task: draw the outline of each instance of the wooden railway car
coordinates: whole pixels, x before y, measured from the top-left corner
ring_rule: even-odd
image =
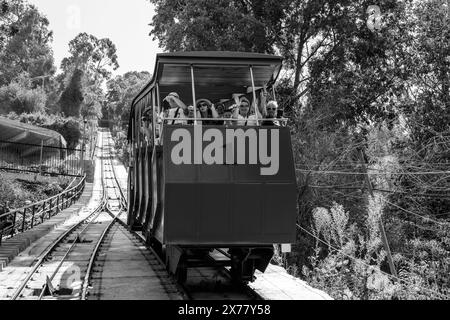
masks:
[[[214,103],[232,101],[235,94],[248,95],[255,109],[258,101],[257,90],[264,87],[271,89],[280,74],[282,59],[276,56],[260,54],[229,52],[186,52],[158,54],[153,79],[138,95],[133,101],[129,125],[128,137],[130,145],[131,163],[129,170],[129,206],[128,223],[131,228],[142,231],[150,244],[158,248],[169,270],[179,276],[180,281],[185,280],[187,269],[192,266],[225,263],[231,265],[231,273],[236,281],[245,282],[252,281],[255,269],[264,272],[273,255],[273,244],[287,244],[295,242],[296,230],[296,181],[290,133],[288,127],[278,126],[254,126],[222,125],[202,125],[200,119],[191,119],[192,124],[175,124],[175,119],[164,118],[162,111],[163,99],[174,91],[185,104],[195,106],[197,99],[208,99]],[[211,258],[216,249],[229,258],[219,262]]]

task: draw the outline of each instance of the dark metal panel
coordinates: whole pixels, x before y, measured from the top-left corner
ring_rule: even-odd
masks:
[[[264,236],[264,233],[262,228],[263,216],[264,213],[263,209],[262,184],[237,184],[229,186],[233,193],[233,205],[231,214],[234,228],[233,237],[233,241],[246,240],[252,240]],[[273,239],[267,239],[268,242],[272,242]],[[268,214],[277,214],[277,212],[272,212]]]
[[[296,201],[292,200],[297,198],[296,184],[271,184],[269,185],[265,185],[260,195],[263,200],[263,206],[264,210],[262,230],[265,235],[269,238],[278,236],[282,234],[284,235],[284,240],[278,243],[295,243],[296,237],[296,229],[297,207]]]
[[[251,78],[249,66],[194,66],[194,69],[196,81],[196,86],[209,86],[213,85],[220,86],[226,86],[251,87]],[[191,84],[190,65],[164,65],[161,69],[161,74],[159,80],[160,85],[167,86],[186,84]],[[277,65],[264,66],[254,67],[255,86],[262,86],[271,80],[271,78]]]
[[[166,223],[165,228],[165,239],[168,244],[173,244],[173,241],[186,241],[194,243],[198,241],[199,234],[197,230],[199,211],[200,207],[198,206],[196,185],[165,184],[165,207],[164,214]]]
[[[225,246],[242,245],[261,245],[275,243],[287,243],[294,242],[296,233],[295,225],[297,212],[296,208],[297,192],[290,134],[288,128],[272,128],[280,132],[279,156],[280,171],[273,176],[261,176],[261,165],[202,165],[186,164],[174,165],[171,153],[177,142],[171,142],[171,136],[175,129],[186,129],[194,137],[194,126],[166,126],[164,133],[164,172],[165,176],[164,195],[165,240],[167,244],[182,245],[206,245],[221,244]],[[268,130],[263,128],[250,127],[238,129],[251,130]],[[217,127],[222,133],[227,128]],[[207,126],[205,130],[213,126]],[[269,142],[269,152],[271,147]]]
[[[231,215],[230,216],[232,198],[229,192],[229,185],[225,184],[202,184],[197,186],[200,208],[200,212],[198,224],[199,234],[198,241],[207,240],[207,239],[211,242],[227,239],[233,235],[233,223]]]

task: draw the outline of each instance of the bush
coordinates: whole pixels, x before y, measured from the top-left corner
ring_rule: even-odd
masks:
[[[27,201],[31,201],[33,203],[47,199],[64,191],[69,183],[70,178],[58,178],[58,179],[46,177],[39,177],[38,181],[34,181],[34,175],[26,174],[17,174],[1,173],[0,171],[0,207],[8,202],[11,209],[24,207]],[[20,175],[20,179],[16,177]]]
[[[128,142],[126,134],[122,131],[119,130],[118,127],[114,127],[112,131],[113,141],[114,139],[115,144],[115,148],[117,152],[117,155],[119,159],[124,165],[127,169],[130,163],[130,156],[128,146]]]
[[[47,99],[45,92],[41,89],[32,89],[31,82],[27,73],[25,73],[18,76],[16,80],[12,82],[8,85],[0,88],[0,112],[5,114],[10,112],[23,113],[40,112],[44,110]]]
[[[322,239],[331,245],[327,246],[317,240],[314,253],[310,258],[310,265],[302,269],[303,275],[312,286],[325,291],[336,299],[352,300],[367,299],[375,300],[380,299],[441,299],[449,294],[448,285],[448,267],[446,263],[450,241],[446,244],[435,241],[411,240],[407,245],[407,252],[414,253],[414,260],[401,254],[395,254],[393,258],[396,265],[400,281],[388,275],[385,264],[386,254],[383,249],[378,228],[379,215],[383,209],[382,200],[377,197],[373,200],[369,200],[367,206],[367,215],[364,228],[360,228],[356,224],[349,224],[349,216],[342,206],[335,203],[330,209],[324,208],[316,208],[313,213],[313,224],[312,229],[316,237]]]

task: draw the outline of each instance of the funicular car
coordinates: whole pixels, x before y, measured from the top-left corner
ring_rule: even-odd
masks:
[[[252,126],[222,118],[208,119],[216,121],[214,125],[204,125],[207,119],[198,117],[197,103],[198,99],[205,99],[228,108],[240,101],[238,96],[246,96],[251,103],[253,112],[261,105],[260,90],[271,92],[282,68],[282,58],[263,54],[228,52],[186,52],[158,54],[153,79],[133,100],[128,133],[131,155],[129,178],[128,225],[135,230],[141,230],[150,244],[157,248],[170,271],[178,276],[180,281],[186,280],[187,271],[190,267],[213,264],[229,266],[233,279],[239,282],[253,281],[255,269],[264,272],[273,256],[275,244],[289,244],[295,242],[296,232],[296,182],[290,131],[279,118],[281,125],[262,126],[263,119],[257,117]],[[180,122],[179,116],[171,118],[164,111],[168,96],[175,94],[187,105],[191,105],[193,116]],[[226,259],[214,258],[219,251]]]

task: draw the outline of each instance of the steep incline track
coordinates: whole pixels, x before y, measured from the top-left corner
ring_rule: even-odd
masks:
[[[17,287],[11,299],[38,300],[45,299],[57,300],[98,299],[183,299],[182,294],[175,283],[168,275],[163,265],[153,253],[145,247],[141,241],[126,229],[119,217],[126,214],[126,200],[118,182],[111,161],[111,137],[109,133],[101,132],[100,164],[103,196],[97,207],[85,218],[66,228],[62,234],[51,242],[43,254],[36,258],[34,264],[27,274]]]

